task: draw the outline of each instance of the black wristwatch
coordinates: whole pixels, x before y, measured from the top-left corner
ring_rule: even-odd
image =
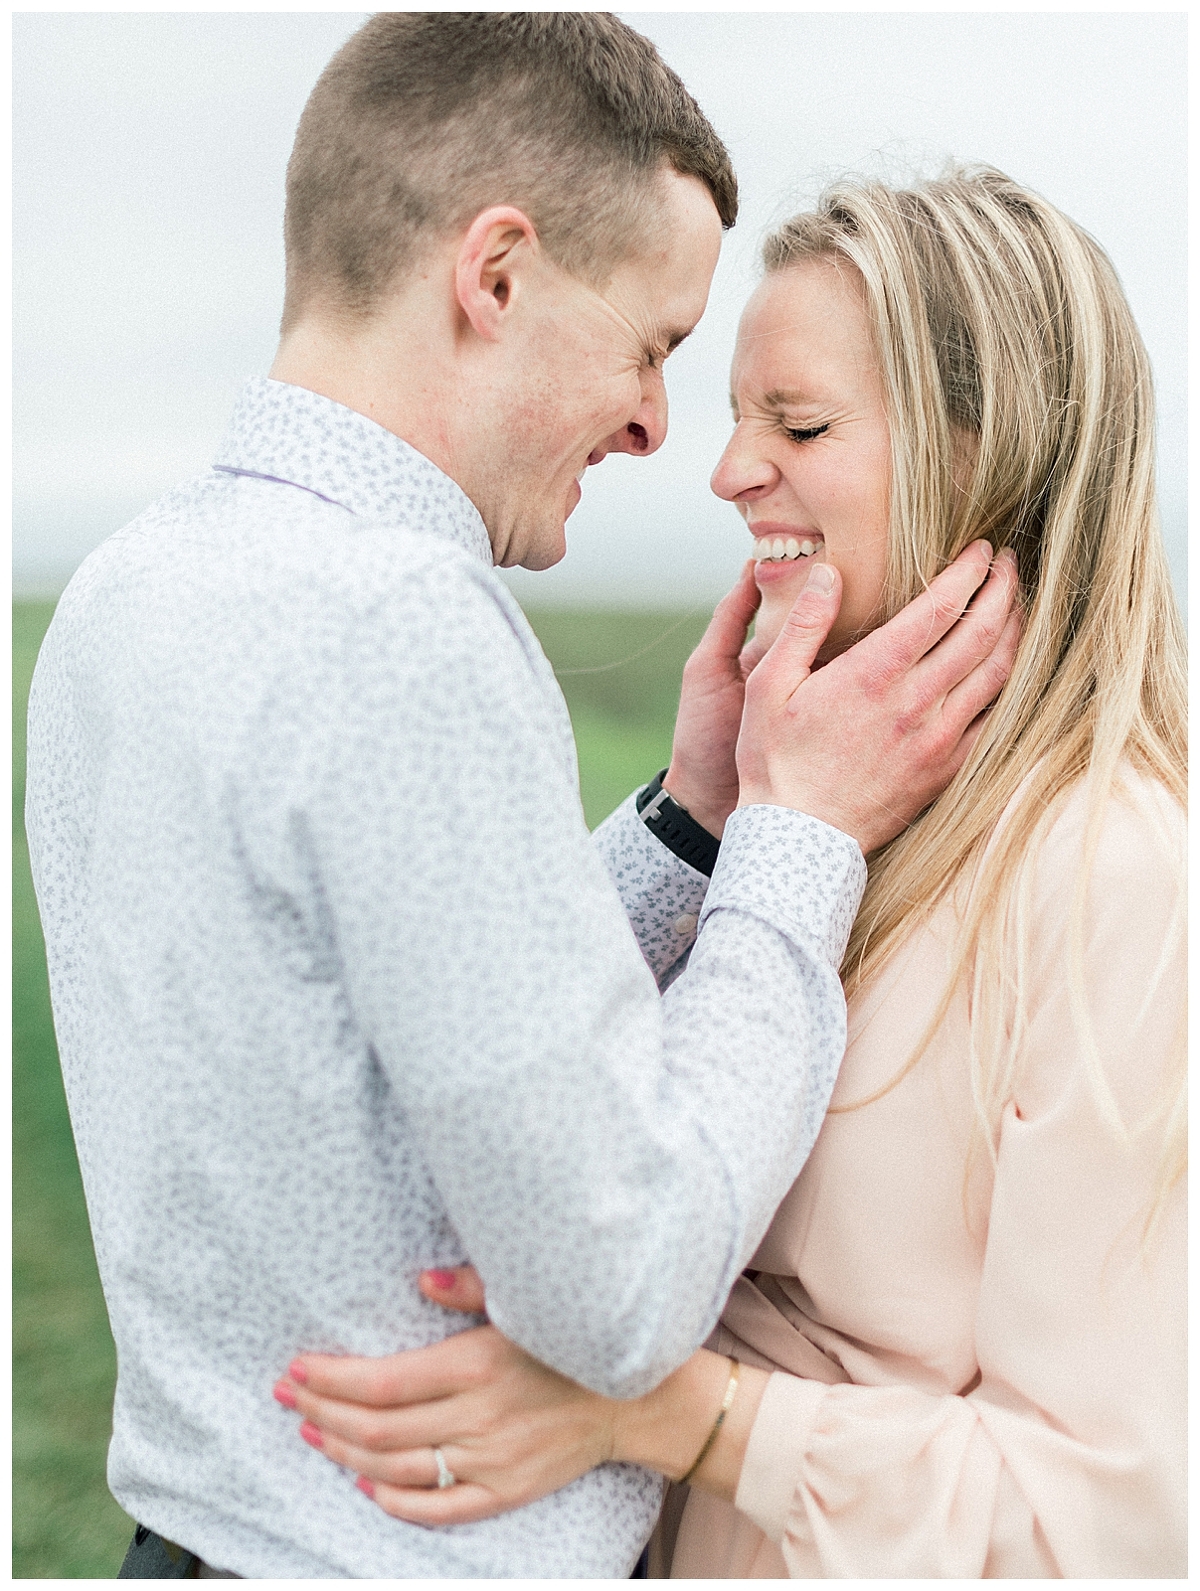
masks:
[[[702,874],[711,877],[719,851],[720,841],[702,826],[662,788],[662,780],[668,770],[664,768],[636,798],[636,810],[641,819],[669,850]]]

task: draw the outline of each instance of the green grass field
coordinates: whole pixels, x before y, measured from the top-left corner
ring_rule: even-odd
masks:
[[[53,610],[52,603],[16,603],[14,609],[13,909],[14,1137],[13,1209],[14,1213],[13,1577],[113,1577],[127,1545],[132,1524],[106,1490],[105,1465],[116,1362],[96,1271],[55,1049],[43,952],[22,823],[26,699],[37,651]],[[704,628],[707,613],[540,611],[529,615],[560,677],[576,729],[585,814],[592,827],[634,787],[667,763],[682,664]]]

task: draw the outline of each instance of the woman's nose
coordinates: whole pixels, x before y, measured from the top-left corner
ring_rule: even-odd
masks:
[[[756,454],[739,423],[721,457],[710,480],[711,490],[722,499],[732,502],[752,500],[774,486],[778,480],[778,470],[769,460]]]

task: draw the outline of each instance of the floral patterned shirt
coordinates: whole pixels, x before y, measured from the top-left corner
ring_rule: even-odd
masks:
[[[63,596],[45,642],[31,695],[28,822],[64,1077],[120,1368],[108,1479],[127,1512],[216,1567],[250,1577],[625,1576],[657,1512],[659,1479],[635,1468],[606,1466],[522,1511],[434,1531],[391,1520],[302,1440],[270,1389],[297,1349],[380,1354],[432,1342],[465,1324],[418,1296],[418,1271],[472,1259],[484,1277],[495,1324],[537,1357],[610,1396],[645,1392],[702,1342],[814,1141],[845,1045],[845,1015],[837,968],[865,875],[849,837],[789,809],[750,807],[731,818],[711,884],[664,849],[626,803],[590,838],[581,811],[570,722],[549,662],[493,565],[484,522],[458,486],[413,449],[363,416],[309,391],[261,378],[248,384],[215,467],[157,502],[88,558]]]

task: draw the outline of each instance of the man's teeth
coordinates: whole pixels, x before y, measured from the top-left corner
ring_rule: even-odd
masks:
[[[806,538],[802,539],[777,537],[756,539],[754,549],[754,556],[757,561],[776,560],[792,560],[802,557],[810,557],[817,551],[820,544]]]

